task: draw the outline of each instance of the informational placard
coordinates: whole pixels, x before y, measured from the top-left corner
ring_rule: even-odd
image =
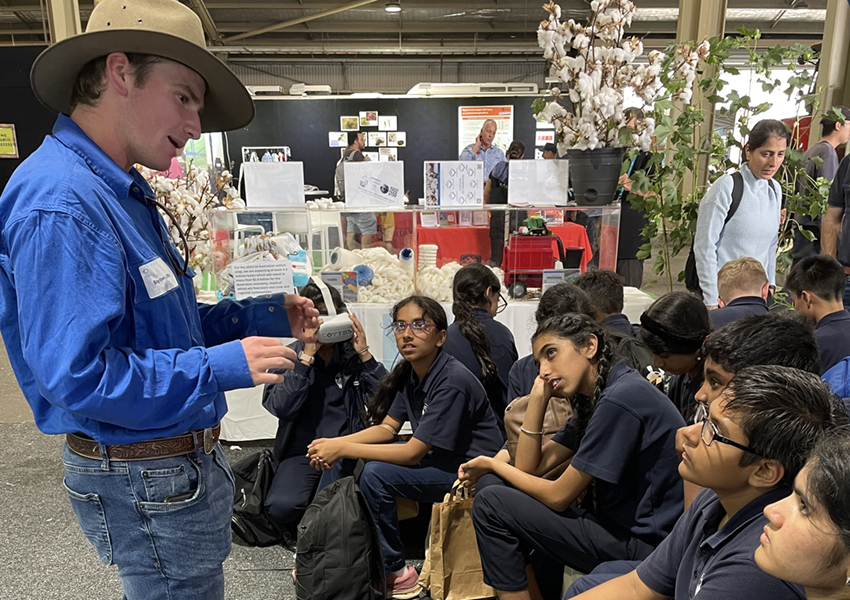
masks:
[[[249,208],[294,207],[303,207],[305,203],[303,163],[293,161],[279,162],[242,163],[240,178],[244,182],[246,203]]]
[[[543,270],[542,285],[542,293],[544,293],[550,288],[561,283],[571,281],[572,279],[580,274],[580,269],[552,269],[550,270]]]
[[[293,282],[293,274],[291,262],[285,259],[274,261],[258,261],[247,263],[234,263],[229,266],[233,277],[236,300],[241,300],[246,298],[278,293],[295,293],[295,288]]]
[[[14,124],[0,124],[0,158],[7,158],[16,159],[19,157],[16,137],[15,126]]]
[[[434,161],[424,163],[425,200],[427,206],[483,206],[483,161]]]
[[[348,136],[347,132],[329,132],[329,147],[345,148],[349,145],[347,140]]]
[[[343,302],[350,303],[356,303],[359,301],[357,272],[353,271],[346,271],[342,272],[321,272],[321,279],[327,286],[335,288],[339,292]]]
[[[404,163],[400,161],[380,162],[367,162],[344,162],[345,180],[345,203],[347,207],[382,208],[395,206],[404,207]]]
[[[458,141],[458,155],[462,152],[465,147],[475,142],[486,120],[491,119],[495,121],[497,126],[497,132],[493,144],[505,152],[513,139],[513,105],[503,106],[459,106]]]
[[[536,131],[535,142],[535,146],[543,146],[548,143],[555,143],[556,136],[554,130],[547,131],[546,129],[542,131]]]
[[[508,203],[519,206],[565,206],[568,200],[569,176],[569,160],[510,160],[508,184]]]

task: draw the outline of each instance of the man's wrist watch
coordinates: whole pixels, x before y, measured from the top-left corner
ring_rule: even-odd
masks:
[[[302,350],[298,356],[298,361],[305,362],[309,366],[314,365],[315,357],[307,354]]]

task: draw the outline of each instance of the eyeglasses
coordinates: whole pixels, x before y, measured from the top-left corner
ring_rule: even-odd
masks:
[[[507,308],[508,304],[507,300],[504,297],[500,292],[499,296],[499,300],[497,305],[496,314],[500,314],[502,312]]]
[[[704,403],[698,401],[694,422],[697,423],[702,423],[701,438],[704,444],[709,447],[716,441],[720,442],[750,453],[755,454],[760,456],[760,454],[751,448],[722,436],[719,432],[715,424],[710,421],[708,417],[708,409]]]
[[[427,331],[428,327],[436,327],[436,324],[418,319],[408,323],[404,321],[395,321],[389,324],[388,329],[397,335],[401,335],[404,334],[408,327],[409,327],[414,334],[421,334]]]

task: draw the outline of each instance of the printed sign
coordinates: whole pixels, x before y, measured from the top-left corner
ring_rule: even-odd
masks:
[[[335,288],[339,293],[345,303],[358,303],[358,286],[357,273],[354,271],[346,271],[344,272],[321,272],[321,280],[329,287]]]
[[[18,153],[18,149],[14,124],[0,124],[0,158],[7,158],[16,159],[19,157]]]
[[[295,161],[288,162],[276,162],[242,163],[241,168],[242,181],[244,181],[246,202],[249,208],[287,207],[291,206],[304,207],[305,203],[303,163]]]
[[[485,121],[491,119],[497,123],[497,131],[493,145],[505,151],[513,139],[513,105],[504,106],[459,106],[459,124],[458,129],[459,135],[458,140],[459,144],[458,155],[462,152],[465,147],[475,142]]]
[[[399,161],[383,162],[373,162],[344,162],[345,178],[345,205],[351,207],[379,207],[384,208],[393,206],[404,207],[404,163]]]
[[[247,263],[232,263],[230,267],[233,277],[236,300],[276,293],[295,293],[293,278],[292,266],[290,260],[279,260],[275,261],[258,261]]]
[[[437,161],[424,163],[425,198],[427,206],[483,206],[483,161]]]

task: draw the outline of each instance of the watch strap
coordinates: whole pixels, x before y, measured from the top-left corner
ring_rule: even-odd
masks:
[[[299,354],[298,356],[298,360],[306,363],[311,366],[313,365],[315,361],[315,357],[304,353],[303,349]]]

